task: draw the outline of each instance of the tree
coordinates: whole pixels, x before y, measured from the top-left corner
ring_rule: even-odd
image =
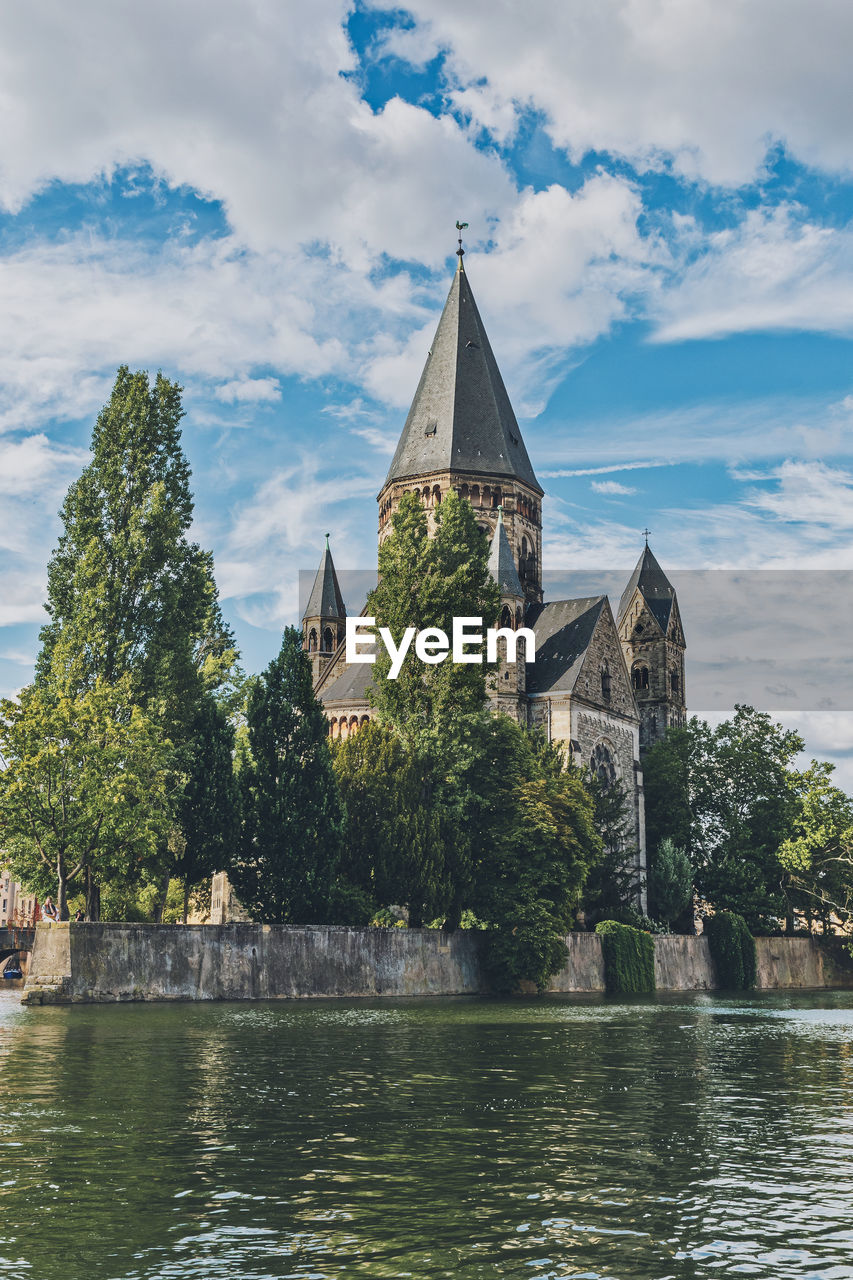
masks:
[[[335,745],[334,768],[347,814],[348,835],[340,866],[341,878],[369,895],[378,908],[404,904],[408,909],[410,926],[442,914],[447,900],[446,843],[449,833],[449,815],[444,811],[434,783],[430,760],[388,726],[370,722],[347,740]]]
[[[649,913],[656,919],[671,926],[691,904],[693,892],[693,868],[685,852],[676,846],[670,837],[664,837],[651,857],[648,877]]]
[[[280,654],[251,685],[246,712],[246,736],[241,742],[240,774],[243,826],[238,854],[228,871],[239,899],[254,918],[264,922],[321,923],[329,919],[331,897],[344,833],[344,811],[333,772],[328,743],[328,728],[323,709],[314,695],[310,661],[302,649],[300,631],[291,627],[285,630]]]
[[[564,936],[571,925],[589,867],[600,854],[601,845],[594,828],[593,801],[578,770],[565,764],[555,747],[545,744],[504,715],[491,717],[483,729],[482,748],[472,775],[465,820],[476,834],[473,850],[473,880],[470,905],[476,917],[487,925],[486,956],[497,988],[510,991],[525,979],[541,989],[566,959]]]
[[[88,689],[76,695],[55,694],[43,685],[28,685],[17,700],[0,703],[0,837],[16,876],[34,889],[55,894],[61,918],[67,919],[68,888],[81,880],[86,870],[125,884],[153,859],[170,826],[174,800],[171,794],[170,743],[162,738],[160,726],[133,703],[127,678],[112,686],[96,678]]]
[[[439,628],[450,636],[454,617],[482,617],[484,629],[492,625],[498,615],[500,593],[488,570],[488,542],[478,527],[471,504],[450,490],[435,512],[435,534],[430,538],[426,513],[417,494],[405,493],[392,517],[392,533],[379,545],[379,584],[368,597],[368,614],[377,618],[377,626],[388,627],[398,644],[407,628]],[[485,663],[454,663],[450,657],[434,665],[423,664],[410,648],[397,680],[388,679],[390,660],[385,650],[378,654],[373,670],[372,699],[382,721],[392,724],[406,740],[436,739],[449,731],[465,717],[480,714],[486,700],[489,669]]]
[[[789,895],[794,906],[801,910],[809,921],[816,916],[826,933],[834,923],[849,932],[853,930],[853,800],[831,782],[834,765],[813,760],[807,770],[794,772],[789,776],[794,802],[788,832],[779,849],[778,857],[789,878]]]
[[[211,694],[205,694],[199,701],[191,731],[191,751],[185,784],[179,802],[180,846],[174,857],[174,874],[183,881],[183,923],[187,921],[190,894],[204,881],[231,863],[240,834],[239,793],[233,759],[235,736],[234,730],[223,708]]]
[[[68,492],[61,511],[63,530],[48,568],[48,622],[42,630],[35,682],[58,697],[74,698],[98,684],[123,688],[143,715],[159,724],[162,738],[171,744],[172,793],[178,798],[197,746],[192,737],[200,703],[208,691],[227,696],[236,671],[237,656],[232,635],[220,615],[210,555],[188,539],[193,512],[189,467],[180,445],[181,387],[158,374],[152,387],[146,373],[119,368],[110,400],[99,415],[92,437],[92,460]],[[162,840],[154,874],[166,881],[174,869],[174,853],[188,833],[174,826]],[[87,868],[87,901],[90,915],[98,915],[98,885]]]
[[[635,863],[636,847],[634,842],[628,794],[617,780],[606,787],[596,776],[588,782],[594,805],[594,823],[601,842],[599,855],[592,864],[584,887],[583,906],[588,927],[606,919],[633,922],[639,914],[641,879]]]
[[[743,916],[752,932],[775,931],[781,919],[792,917],[787,872],[780,859],[780,847],[787,836],[795,807],[790,780],[791,764],[803,745],[800,735],[774,723],[768,715],[745,706],[736,706],[734,716],[714,729],[694,718],[683,729],[675,730],[649,752],[644,765],[649,828],[659,840],[669,835],[687,854],[694,869],[694,882],[699,896],[718,910],[730,910]]]

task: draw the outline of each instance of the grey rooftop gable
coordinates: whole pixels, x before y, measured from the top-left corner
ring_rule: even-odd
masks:
[[[346,618],[346,610],[340,590],[327,537],[327,541],[316,577],[302,619],[317,617]]]
[[[541,494],[520,430],[464,270],[457,270],[424,369],[385,483],[447,470],[472,474],[519,479]]]
[[[618,620],[620,624],[629,607],[635,591],[639,589],[650,611],[665,635],[667,631],[675,595],[675,591],[647,544],[621,598],[618,613]]]
[[[571,692],[574,688],[598,622],[606,602],[606,597],[600,596],[530,605],[524,624],[533,629],[536,637],[536,661],[527,667],[527,690],[532,694],[551,692]]]

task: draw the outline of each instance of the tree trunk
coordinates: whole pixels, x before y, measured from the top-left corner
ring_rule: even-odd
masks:
[[[158,924],[162,923],[164,911],[167,903],[168,888],[171,876],[169,867],[163,873],[160,888],[160,892],[154,914],[154,922]]]
[[[85,913],[86,919],[92,922],[98,922],[100,918],[100,889],[93,875],[91,868],[87,866],[85,870]]]
[[[61,921],[65,921],[69,919],[69,914],[67,904],[67,879],[63,863],[59,861],[57,867],[57,877],[58,881],[56,906],[58,916]]]
[[[188,920],[188,915],[190,892],[190,887],[188,878],[184,880],[183,893],[183,924],[186,925]]]

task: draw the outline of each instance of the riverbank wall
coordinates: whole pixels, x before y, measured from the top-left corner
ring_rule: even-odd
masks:
[[[144,1000],[258,1000],[295,998],[489,995],[489,986],[481,960],[482,936],[473,930],[447,933],[436,930],[269,926],[242,924],[184,926],[180,925],[41,923],[38,927],[23,999],[28,1004],[110,1002]],[[798,989],[853,986],[853,964],[847,965],[844,953],[813,938],[757,938],[758,989]],[[707,938],[671,935],[655,937],[656,982],[659,991],[714,990],[716,981]],[[572,933],[567,938],[569,961],[548,987],[552,992],[601,993],[605,988],[601,941],[592,933]]]

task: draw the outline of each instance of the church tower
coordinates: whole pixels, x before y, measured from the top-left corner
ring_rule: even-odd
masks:
[[[542,489],[537,481],[463,265],[463,252],[460,240],[459,264],[413,401],[383,488],[379,495],[379,542],[391,532],[390,518],[404,492],[417,492],[428,510],[436,508],[451,488],[470,501],[483,531],[494,541],[500,507],[505,536],[526,603],[542,601]]]
[[[326,534],[326,545],[302,619],[303,647],[309,654],[315,684],[331,660],[337,648],[344,641],[346,611],[337,578],[329,545],[329,534]]]
[[[684,659],[686,645],[675,591],[646,542],[645,548],[621,598],[617,622],[618,631],[640,716],[640,749],[642,754],[663,738],[668,728],[683,726],[686,716]]]

